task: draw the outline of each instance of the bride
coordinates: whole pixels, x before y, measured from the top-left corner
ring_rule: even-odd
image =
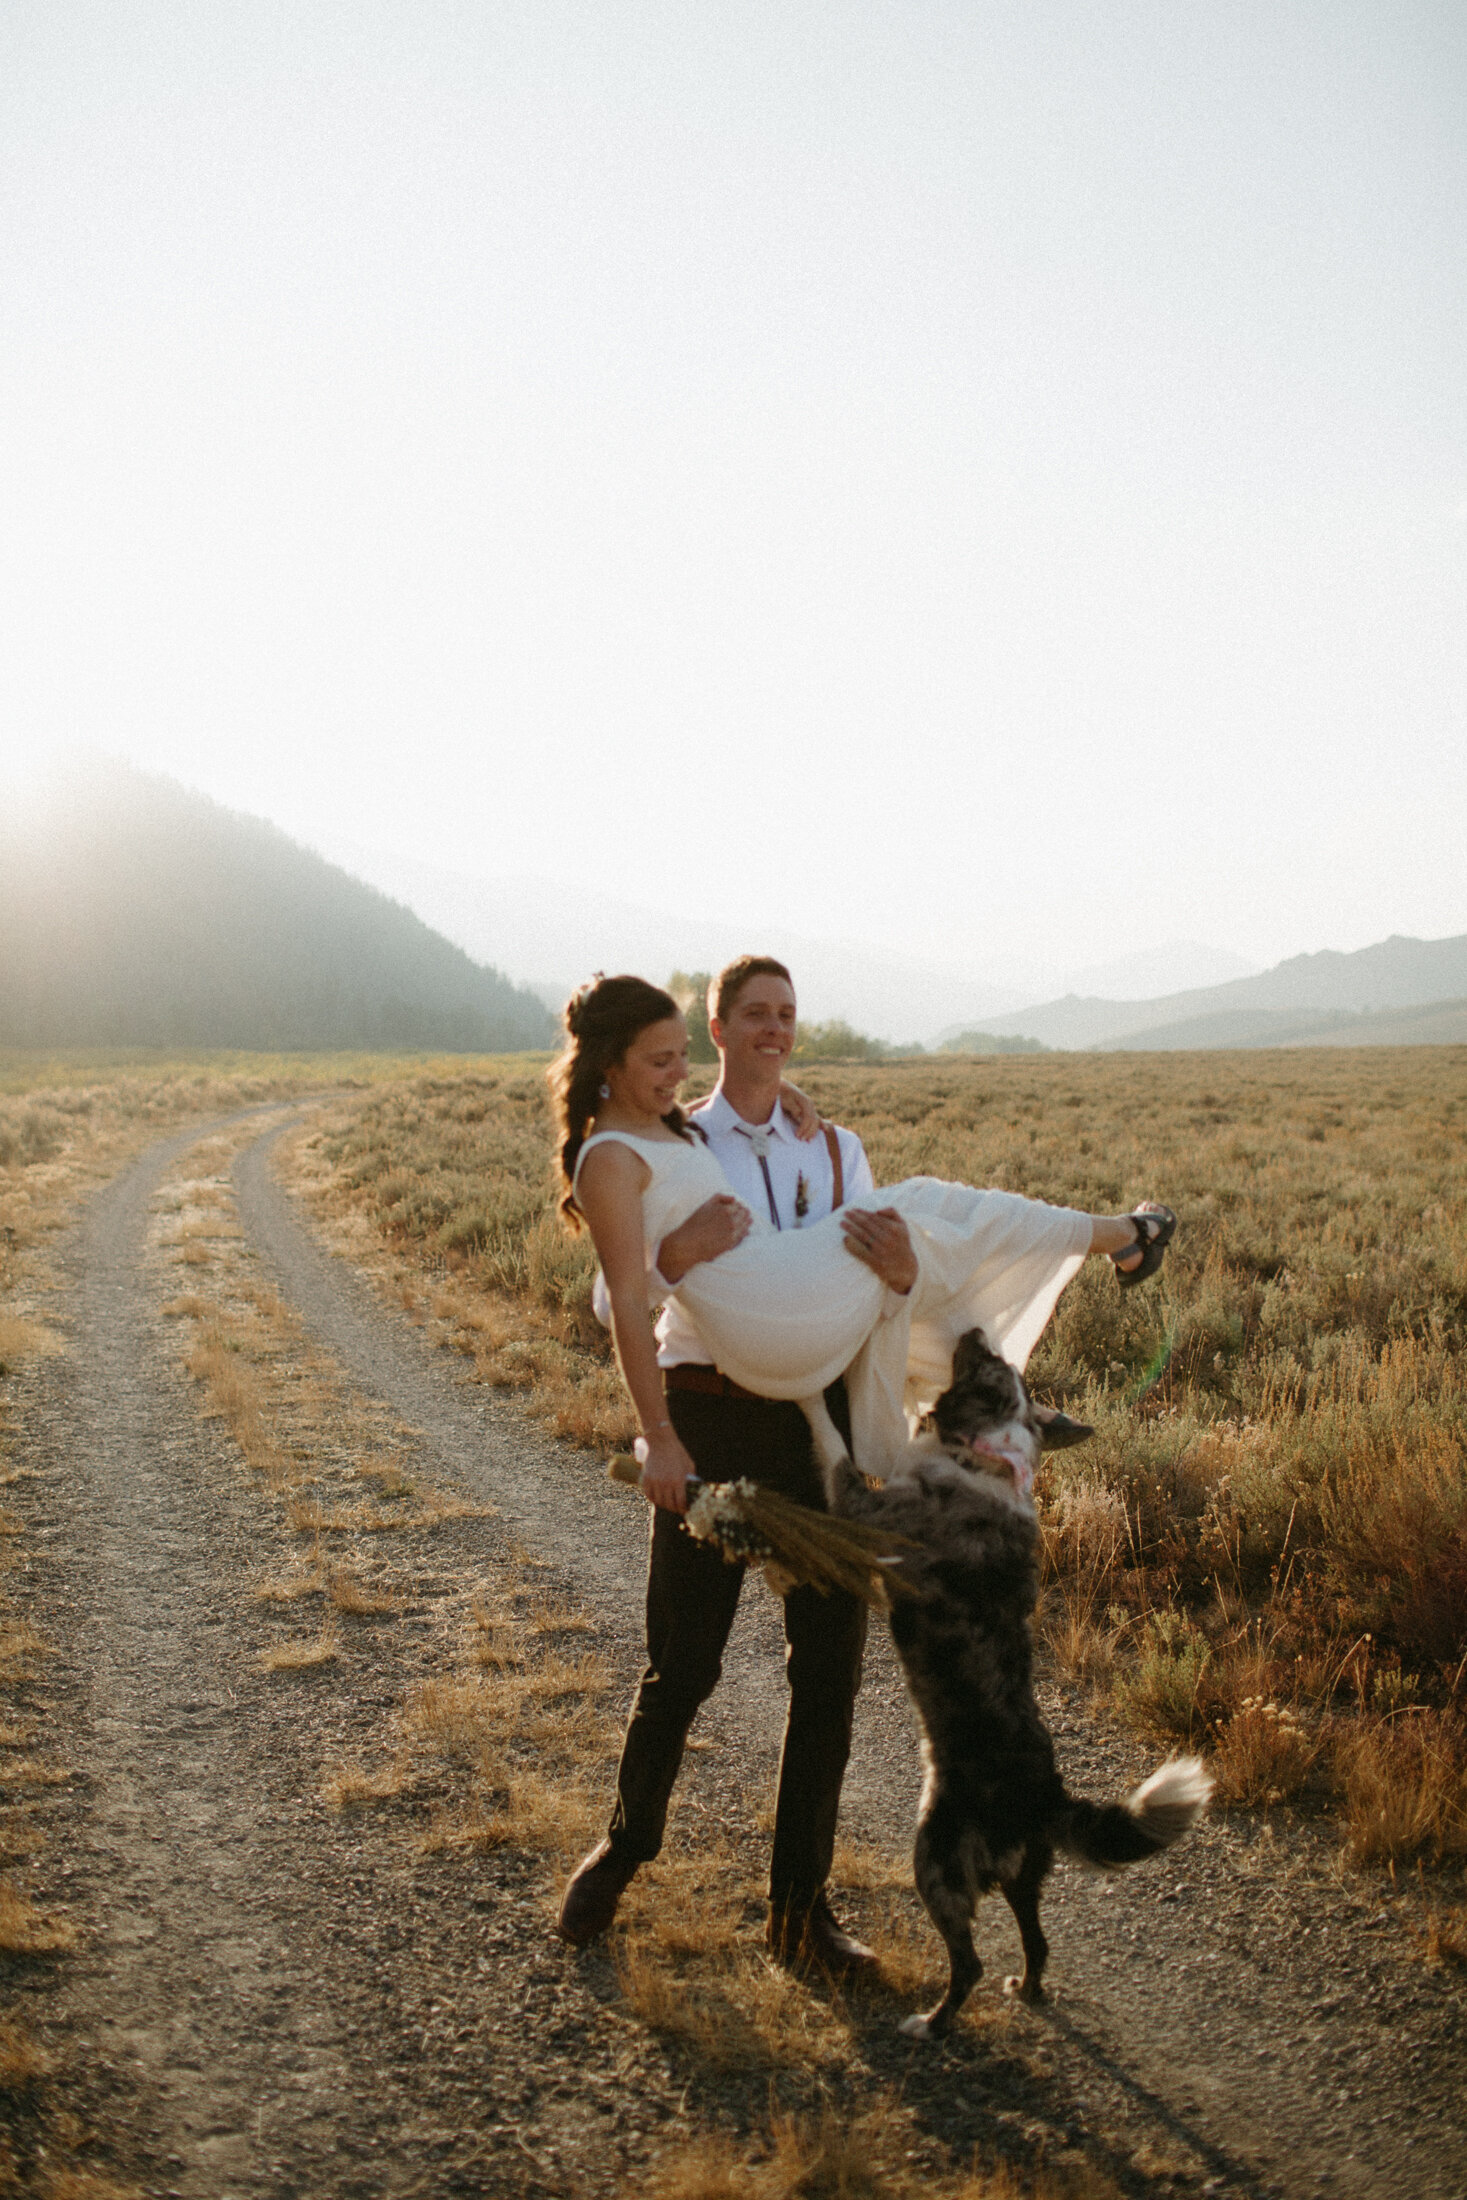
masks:
[[[848,1250],[839,1215],[784,1234],[735,1206],[722,1171],[677,1104],[687,1069],[687,1033],[672,996],[636,977],[599,978],[572,998],[565,1012],[566,1050],[549,1073],[561,1137],[562,1210],[571,1225],[588,1224],[603,1271],[618,1359],[646,1442],[643,1490],[654,1504],[682,1512],[692,1463],[668,1417],[649,1309],[668,1288],[651,1280],[662,1240],[697,1212],[720,1204],[726,1249],[691,1266],[673,1287],[719,1370],[747,1389],[772,1399],[809,1400],[845,1374],[856,1463],[866,1473],[882,1475],[907,1442],[907,1406],[930,1400],[948,1384],[956,1338],[976,1325],[1021,1372],[1061,1292],[1088,1255],[1135,1256],[1130,1276],[1153,1273],[1176,1224],[1168,1210],[1148,1204],[1130,1215],[1102,1217],[931,1177],[908,1178],[877,1196],[908,1225],[917,1275],[906,1294],[893,1290]]]

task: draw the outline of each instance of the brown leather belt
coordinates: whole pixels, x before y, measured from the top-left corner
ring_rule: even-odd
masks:
[[[664,1388],[669,1391],[677,1390],[765,1403],[773,1402],[737,1383],[711,1364],[683,1363],[663,1369]]]

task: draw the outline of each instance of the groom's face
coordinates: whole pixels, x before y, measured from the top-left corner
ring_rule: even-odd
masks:
[[[782,978],[762,974],[750,977],[723,1018],[712,1018],[710,1029],[724,1059],[725,1073],[762,1078],[781,1073],[792,1050],[796,1034],[796,1002],[793,988]]]

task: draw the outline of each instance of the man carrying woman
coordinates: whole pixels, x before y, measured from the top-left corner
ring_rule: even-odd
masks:
[[[780,1106],[782,1076],[795,1040],[796,1000],[788,969],[771,957],[743,957],[722,971],[709,989],[710,1028],[722,1065],[716,1092],[690,1115],[732,1186],[661,1241],[655,1275],[674,1287],[694,1263],[716,1257],[744,1239],[756,1210],[780,1230],[799,1228],[875,1191],[869,1164],[857,1135],[831,1125],[802,1140]],[[680,1507],[663,1503],[654,1509],[647,1595],[648,1663],[626,1732],[609,1835],[583,1863],[565,1890],[558,1929],[577,1945],[605,1930],[635,1869],[660,1850],[668,1801],[695,1713],[717,1683],[745,1572],[681,1530]],[[783,1599],[789,1705],[778,1783],[769,1888],[768,1945],[781,1960],[813,1959],[833,1971],[875,1960],[832,1915],[826,1890],[865,1640],[866,1608],[856,1597],[801,1587]],[[683,1307],[670,1297],[656,1332],[668,1415],[698,1474],[709,1481],[746,1477],[817,1508],[824,1504],[806,1418],[795,1403],[759,1397],[721,1374]],[[849,1248],[895,1292],[908,1291],[917,1271],[909,1233],[901,1217],[850,1211],[845,1216]],[[838,1424],[846,1428],[843,1384],[825,1394]]]

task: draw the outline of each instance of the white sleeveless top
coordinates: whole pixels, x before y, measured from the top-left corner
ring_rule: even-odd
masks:
[[[723,1170],[700,1138],[649,1139],[620,1131],[594,1133],[584,1141],[576,1162],[573,1185],[575,1191],[587,1155],[596,1147],[613,1141],[630,1147],[653,1173],[642,1199],[643,1226],[649,1273],[661,1240],[713,1196],[729,1194],[730,1187]]]

